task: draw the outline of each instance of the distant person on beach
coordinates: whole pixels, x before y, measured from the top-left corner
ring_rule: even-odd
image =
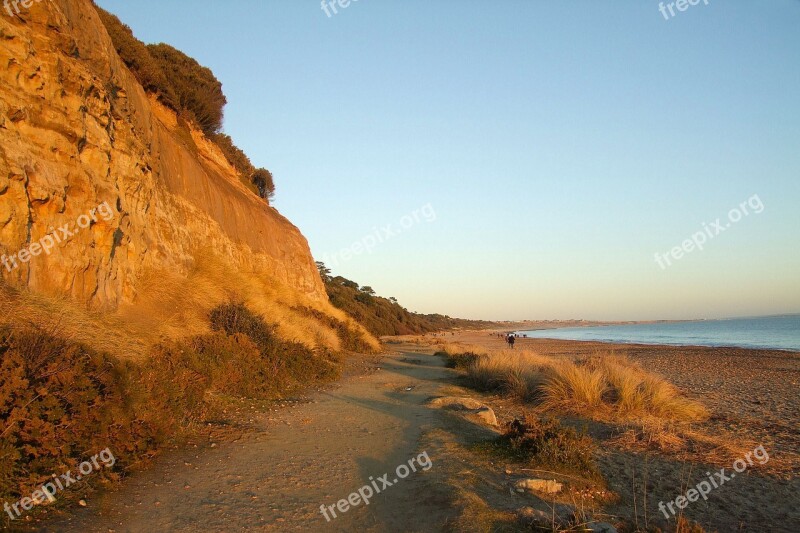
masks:
[[[514,347],[515,342],[515,338],[514,334],[509,334],[507,341],[511,349],[515,348]]]

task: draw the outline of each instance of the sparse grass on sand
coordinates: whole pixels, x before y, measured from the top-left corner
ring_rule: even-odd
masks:
[[[700,460],[715,464],[724,464],[735,459],[756,444],[748,442],[737,442],[704,433],[694,425],[709,418],[709,411],[703,404],[685,396],[673,385],[659,376],[642,369],[638,364],[612,352],[600,353],[578,360],[541,355],[528,350],[489,350],[475,345],[452,343],[437,346],[438,354],[447,356],[449,366],[463,370],[469,385],[478,390],[503,394],[530,405],[541,413],[561,412],[615,425],[618,433],[610,442],[626,449],[659,452],[684,460]]]
[[[652,419],[691,422],[705,420],[709,412],[703,405],[682,395],[678,389],[662,378],[646,371],[626,358],[613,353],[601,354],[577,361],[547,357],[525,350],[501,350],[488,352],[483,348],[457,344],[447,344],[438,346],[439,352],[447,355],[452,366],[464,369],[472,386],[485,391],[500,391],[522,400],[536,403],[545,408],[556,409],[597,419],[618,421]]]

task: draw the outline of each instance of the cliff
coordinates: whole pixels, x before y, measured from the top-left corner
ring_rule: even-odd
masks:
[[[63,297],[112,314],[136,308],[155,279],[162,281],[158,298],[183,299],[192,288],[178,282],[196,276],[202,265],[213,264],[215,273],[202,278],[210,301],[198,303],[198,309],[208,307],[224,296],[258,301],[262,310],[308,304],[340,317],[330,305],[305,239],[296,227],[241,183],[236,172],[216,145],[147,94],[120,59],[90,0],[55,0],[37,2],[13,17],[0,12],[0,254],[5,254],[0,270],[5,286],[48,297]],[[287,323],[301,319],[283,316],[275,320]]]

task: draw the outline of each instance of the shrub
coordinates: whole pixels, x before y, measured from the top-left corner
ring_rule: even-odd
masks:
[[[147,50],[169,79],[181,110],[189,114],[205,133],[210,136],[218,132],[222,126],[224,105],[228,102],[222,90],[222,84],[216,78],[211,70],[199,64],[196,60],[167,44],[161,43],[153,45],[147,45]]]
[[[260,168],[253,172],[250,179],[253,184],[257,189],[261,198],[269,200],[274,196],[275,188],[272,173],[266,169]]]
[[[107,446],[116,458],[115,472],[150,450],[158,439],[158,430],[137,414],[137,410],[131,399],[135,395],[134,366],[93,351],[79,344],[73,344],[38,330],[21,331],[3,330],[0,334],[0,428],[0,500],[13,500],[30,493],[55,473],[65,472]],[[114,477],[111,471],[104,471],[93,478]]]
[[[156,95],[161,102],[176,111],[181,111],[178,99],[171,84],[167,78],[160,64],[151,55],[146,45],[136,38],[129,27],[121,22],[116,16],[104,10],[98,6],[95,6],[99,15],[109,34],[117,52],[122,60],[142,86],[148,92]]]
[[[273,396],[276,392],[276,385],[272,378],[276,370],[265,363],[257,346],[248,336],[241,334],[227,335],[220,332],[194,338],[185,344],[194,353],[201,372],[208,377],[210,389],[217,392],[241,397],[262,398]]]
[[[451,353],[444,351],[439,351],[435,355],[446,356],[446,368],[463,369],[467,369],[477,361],[480,355],[473,352]]]
[[[229,135],[220,132],[209,136],[221,150],[231,164],[241,175],[246,176],[252,174],[254,168],[248,156],[239,148],[235,145],[232,139]]]
[[[250,338],[262,351],[269,351],[273,346],[276,340],[274,327],[268,324],[258,315],[249,310],[243,303],[232,302],[215,307],[210,313],[210,320],[211,328],[216,331],[222,331],[229,335],[243,334]]]
[[[220,148],[227,159],[240,175],[241,180],[256,194],[268,201],[274,196],[275,188],[272,174],[265,168],[256,169],[244,152],[235,145],[229,136],[220,132],[223,123],[224,107],[227,101],[220,82],[210,69],[199,64],[196,60],[167,44],[146,45],[136,38],[129,27],[122,23],[115,15],[95,6],[121,59],[146,91],[155,95],[161,102],[197,125]]]
[[[455,327],[474,328],[485,327],[489,322],[454,319],[447,316],[435,314],[426,315],[411,312],[399,305],[396,299],[380,297],[370,293],[371,287],[360,288],[359,284],[340,276],[330,277],[330,270],[321,262],[317,262],[331,304],[344,311],[362,325],[375,336],[416,334],[451,329]]]
[[[241,304],[227,304],[214,309],[211,314],[213,333],[154,347],[148,359],[139,364],[122,361],[37,329],[16,330],[0,329],[0,500],[13,501],[30,494],[53,474],[64,473],[107,446],[117,459],[114,467],[93,475],[90,482],[119,478],[121,472],[155,452],[166,443],[197,431],[199,426],[216,407],[212,393],[258,398],[271,398],[338,376],[340,360],[326,351],[313,352],[301,344],[282,340],[274,334],[274,328]]]
[[[363,353],[375,353],[373,347],[368,343],[357,329],[344,322],[337,319],[318,310],[305,306],[301,306],[292,308],[305,316],[311,317],[321,322],[335,331],[341,342],[342,347],[346,350]]]
[[[267,368],[267,374],[275,384],[275,390],[285,392],[304,386],[316,381],[325,381],[336,378],[339,374],[339,361],[333,354],[321,349],[317,353],[300,343],[282,340],[275,335],[275,327],[265,322],[263,318],[251,311],[241,303],[232,302],[218,306],[210,314],[212,330],[223,331],[229,335],[241,334],[250,338],[258,349],[263,363]]]
[[[516,419],[508,424],[503,435],[499,437],[497,443],[502,447],[507,447],[516,458],[534,465],[569,470],[593,477],[600,477],[595,460],[595,444],[589,436],[578,433],[575,429],[563,426],[555,419],[540,419],[536,417],[527,417],[525,421]]]

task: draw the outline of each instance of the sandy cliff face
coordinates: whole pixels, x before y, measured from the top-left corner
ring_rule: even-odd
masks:
[[[202,256],[212,255],[234,270],[276,280],[313,301],[327,300],[305,238],[289,221],[243,186],[221,152],[198,131],[188,131],[169,110],[149,98],[119,58],[90,0],[52,0],[36,3],[13,18],[0,11],[0,253],[7,256],[0,270],[6,283],[50,295],[65,295],[109,310],[135,301],[144,272],[163,271],[185,275]]]

